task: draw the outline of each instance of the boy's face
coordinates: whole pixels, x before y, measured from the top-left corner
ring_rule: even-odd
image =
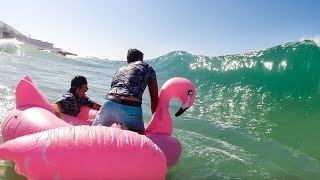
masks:
[[[86,93],[88,89],[88,88],[87,84],[85,84],[83,85],[76,90],[77,95],[81,98],[85,98],[86,97]]]

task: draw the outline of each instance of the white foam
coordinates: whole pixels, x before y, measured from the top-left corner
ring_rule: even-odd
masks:
[[[12,44],[13,45],[17,45],[24,44],[24,43],[19,41],[15,39],[0,39],[0,45],[8,45]]]
[[[0,90],[4,90],[8,92],[13,90],[9,87],[7,86],[5,86],[0,84]]]
[[[320,36],[317,36],[312,39],[320,48]]]
[[[9,96],[5,97],[6,100],[10,100],[15,99],[15,96]]]
[[[0,84],[0,89],[4,89],[8,87],[6,86],[4,86]]]
[[[309,36],[303,37],[299,40],[301,41],[308,40],[313,40],[317,45],[318,46],[320,47],[320,35],[313,35],[315,36],[311,36],[307,37]]]

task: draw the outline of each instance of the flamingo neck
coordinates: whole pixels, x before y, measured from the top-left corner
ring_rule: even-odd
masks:
[[[167,96],[163,95],[161,95],[159,96],[159,100],[158,104],[157,109],[160,108],[165,109],[169,109],[170,101],[171,98]]]
[[[166,96],[161,96],[160,94],[158,105],[156,110],[152,117],[152,118],[145,131],[146,134],[165,134],[172,135],[173,129],[173,125],[171,116],[169,111],[169,107],[170,97]]]

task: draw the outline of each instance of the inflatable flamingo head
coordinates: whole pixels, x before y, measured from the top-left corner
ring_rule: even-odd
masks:
[[[172,135],[173,130],[173,126],[172,119],[168,110],[170,103],[170,99],[177,98],[181,100],[181,106],[179,111],[174,115],[179,116],[189,108],[194,102],[196,94],[196,90],[192,82],[185,78],[180,77],[176,77],[170,79],[164,83],[159,93],[159,100],[156,112],[153,114],[152,118],[145,131],[146,134],[163,134]]]
[[[193,104],[195,99],[196,93],[195,87],[191,81],[185,78],[177,77],[169,79],[167,82],[165,82],[160,91],[160,95],[159,99],[161,102],[162,97],[165,96],[171,99],[172,98],[177,98],[181,100],[181,106],[179,110],[175,115],[175,116],[179,116]],[[168,98],[163,98],[166,99]]]

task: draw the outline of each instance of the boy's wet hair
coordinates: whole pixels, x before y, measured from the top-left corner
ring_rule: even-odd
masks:
[[[80,75],[78,75],[74,77],[71,81],[71,86],[69,90],[70,91],[68,92],[75,93],[76,89],[81,87],[82,85],[87,84],[87,81],[85,77]]]
[[[137,49],[129,49],[127,55],[127,62],[129,63],[137,61],[140,59],[142,59],[144,54],[140,51]]]

